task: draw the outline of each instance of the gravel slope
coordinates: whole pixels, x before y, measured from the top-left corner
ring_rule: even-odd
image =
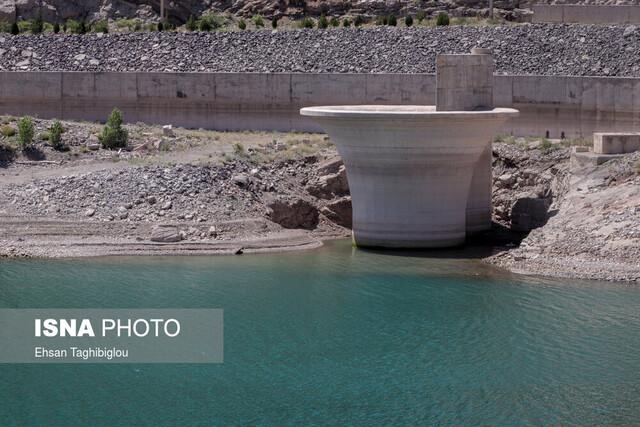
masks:
[[[258,31],[203,33],[140,33],[78,36],[74,35],[3,35],[0,39],[0,70],[81,71],[192,71],[223,72],[319,72],[410,73],[433,72],[437,53],[465,53],[475,46],[494,48],[498,73],[517,74],[615,76],[640,76],[640,29],[633,26],[608,26],[527,24],[515,26],[424,28],[388,28],[279,31]]]

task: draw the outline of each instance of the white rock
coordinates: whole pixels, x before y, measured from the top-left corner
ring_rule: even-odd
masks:
[[[174,137],[175,135],[172,125],[165,125],[161,128],[163,129],[163,134],[168,137]]]

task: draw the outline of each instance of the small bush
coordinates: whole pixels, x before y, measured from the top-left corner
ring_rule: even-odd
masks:
[[[388,25],[391,26],[397,26],[397,19],[395,15],[391,14],[388,18]]]
[[[18,140],[20,147],[24,150],[29,148],[33,142],[34,134],[34,124],[32,118],[28,116],[24,116],[19,120],[18,125]]]
[[[60,25],[56,22],[57,23],[54,23],[53,27],[53,31],[56,35],[57,34],[60,32]]]
[[[306,17],[301,21],[300,20],[299,27],[302,28],[306,28],[310,29],[315,27],[315,23],[312,18]]]
[[[246,23],[243,18],[238,21],[238,28],[241,30],[245,30],[246,28]]]
[[[210,31],[218,29],[222,27],[224,23],[223,18],[219,16],[214,13],[206,13],[201,16],[200,20],[200,24],[199,26],[201,31]]]
[[[347,28],[351,26],[351,20],[350,22],[349,18],[344,18],[342,23],[343,25],[343,27]]]
[[[420,10],[416,12],[416,20],[417,20],[420,25],[426,17],[426,15],[425,11],[421,10]]]
[[[92,28],[94,33],[108,33],[109,31],[108,26],[108,22],[105,20],[101,20],[93,23]]]
[[[540,147],[541,151],[546,152],[550,151],[554,148],[555,148],[551,141],[547,138],[546,137],[542,139],[539,146],[539,149]]]
[[[103,147],[107,149],[122,148],[126,148],[128,137],[128,133],[122,126],[123,119],[122,112],[115,107],[108,118],[107,122],[104,127],[102,133],[99,137],[99,139]]]
[[[40,16],[38,17],[32,21],[31,26],[31,32],[34,34],[41,34],[44,30],[44,23],[41,17]]]
[[[376,19],[376,25],[387,25],[388,23],[388,18],[385,14],[384,16],[378,16]]]
[[[436,22],[436,26],[447,26],[450,24],[450,20],[449,15],[445,12],[440,12],[437,16]]]
[[[405,17],[405,26],[407,27],[411,27],[413,24],[413,19],[410,14]]]
[[[278,18],[274,16],[271,20],[271,25],[273,29],[277,29],[278,25]]]
[[[185,27],[187,31],[196,31],[198,27],[195,18],[192,16],[194,15],[190,15],[185,25]]]
[[[0,126],[0,133],[5,137],[11,137],[15,136],[16,132],[14,128],[11,126],[7,124]]]
[[[59,151],[63,150],[64,146],[62,142],[61,136],[64,130],[60,121],[56,120],[49,129],[49,140],[51,145],[54,149]]]
[[[264,27],[264,21],[261,15],[257,14],[259,15],[254,15],[252,19],[254,24],[257,28],[261,28]]]
[[[322,14],[319,19],[318,24],[318,28],[323,29],[329,28],[328,27],[329,23],[325,15],[323,14]]]
[[[363,23],[364,25],[364,19],[362,16],[358,15],[357,15],[354,20],[354,24],[356,27],[360,27]]]
[[[241,143],[237,142],[233,144],[234,153],[237,155],[242,156],[244,156],[246,153],[244,145]]]
[[[330,21],[330,25],[333,27],[339,27],[340,23],[337,17],[332,17]]]
[[[31,27],[32,23],[30,21],[26,21],[22,20],[24,21],[18,21],[17,23],[19,30],[20,33],[24,33],[29,32],[31,31]]]
[[[66,26],[70,33],[79,34],[86,34],[87,30],[87,25],[85,21],[84,20],[80,21],[79,22],[71,19],[67,21]]]

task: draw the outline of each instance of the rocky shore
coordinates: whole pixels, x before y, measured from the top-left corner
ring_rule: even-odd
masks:
[[[64,122],[67,151],[55,151],[42,139],[28,152],[11,151],[9,137],[2,137],[0,160],[0,257],[57,257],[106,255],[235,253],[314,248],[323,240],[350,236],[351,202],[345,168],[327,136],[318,134],[192,131],[184,129],[167,129],[139,124],[127,126],[131,138],[129,150],[111,151],[92,147],[97,124]],[[493,144],[493,229],[471,239],[469,244],[491,249],[486,261],[519,272],[565,277],[640,282],[640,153],[625,155],[598,166],[576,160],[572,147],[587,142],[578,140],[551,141],[544,139],[501,137]],[[37,129],[46,129],[50,122],[37,119]],[[12,126],[12,119],[5,119],[5,126]]]
[[[0,70],[21,71],[139,71],[224,72],[389,73],[434,73],[435,56],[440,53],[466,53],[476,46],[491,48],[494,52],[497,73],[520,74],[639,77],[640,70],[640,27],[623,26],[525,24],[512,26],[461,26],[426,28],[394,28],[388,27],[272,31],[268,30],[221,32],[99,34],[79,35],[1,35],[0,40]]]

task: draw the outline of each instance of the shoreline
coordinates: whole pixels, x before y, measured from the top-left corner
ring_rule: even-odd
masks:
[[[45,161],[29,160],[28,153],[13,149],[0,166],[0,252],[1,258],[82,258],[96,256],[148,256],[223,255],[239,253],[269,253],[320,248],[324,241],[351,236],[351,201],[346,170],[330,140],[323,134],[197,131],[175,128],[166,135],[161,127],[138,124],[128,125],[131,150],[112,151],[94,147],[99,125],[82,122],[64,122],[66,151],[55,151],[43,139],[34,145]],[[640,283],[640,170],[640,153],[626,155],[601,165],[575,163],[570,145],[584,142],[506,137],[493,144],[493,229],[468,239],[466,247],[481,247],[481,253],[472,257],[518,274]],[[51,122],[37,119],[37,130],[44,133]],[[4,118],[5,127],[15,126],[15,118]],[[3,142],[10,150],[15,137],[6,137]],[[442,252],[424,252],[428,258],[442,256]]]
[[[37,238],[22,235],[10,243],[0,240],[0,261],[20,259],[66,260],[111,257],[142,257],[223,256],[247,254],[268,254],[319,249],[327,242],[351,238],[351,231],[325,233],[301,230],[279,230],[258,235],[206,242],[192,242],[186,241],[166,243],[117,238],[110,239],[97,235],[73,239]],[[500,239],[495,230],[488,239],[495,238],[493,242],[485,240],[482,236],[474,238],[462,246],[438,250],[416,250],[406,251],[408,256],[415,254],[436,258],[442,253],[464,259],[476,259],[483,263],[517,275],[613,282],[628,285],[640,284],[640,266],[629,263],[611,262],[565,257],[554,259],[527,260],[514,256],[515,249]],[[396,254],[403,251],[376,249],[375,252]],[[10,224],[0,216],[1,227]],[[39,221],[29,220],[30,225],[37,227]],[[47,221],[47,223],[68,224],[63,221]]]

